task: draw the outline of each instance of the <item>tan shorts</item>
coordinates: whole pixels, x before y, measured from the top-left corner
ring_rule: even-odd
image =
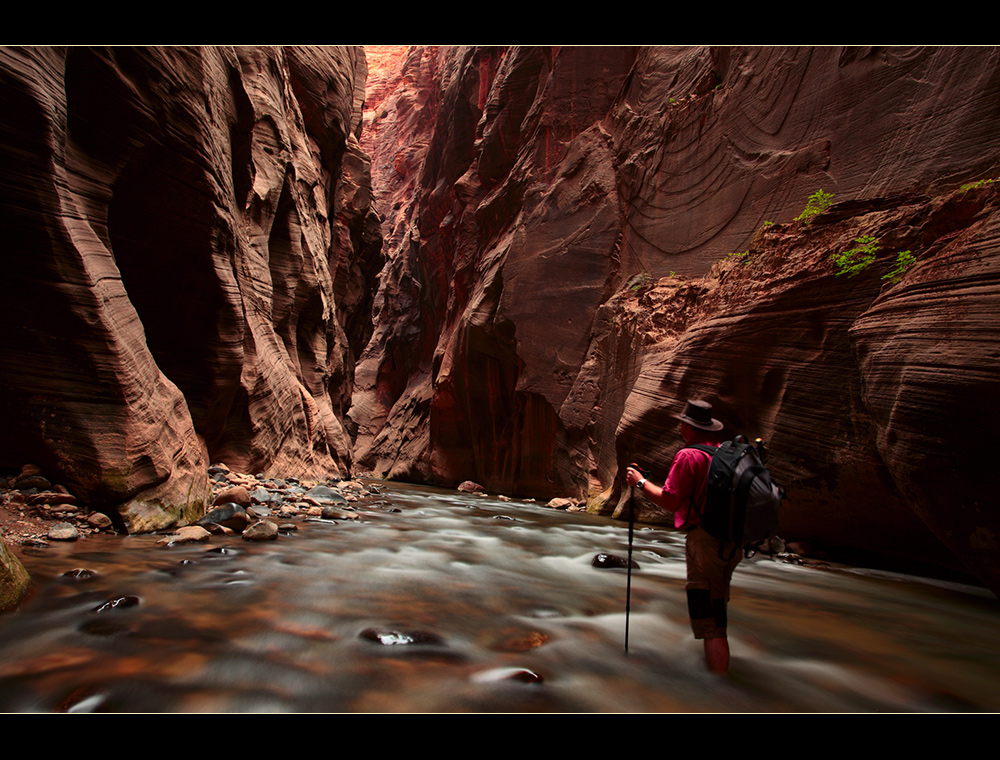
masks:
[[[695,528],[688,532],[686,541],[687,581],[686,586],[692,629],[696,638],[724,638],[727,634],[727,615],[726,604],[729,599],[731,578],[736,567],[744,556],[740,545],[719,542],[701,528]]]

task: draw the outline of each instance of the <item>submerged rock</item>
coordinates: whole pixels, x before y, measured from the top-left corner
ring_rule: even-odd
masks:
[[[525,668],[509,667],[507,668],[496,668],[473,675],[471,680],[482,683],[493,683],[505,681],[516,681],[526,683],[542,683],[543,679],[539,674]]]
[[[435,634],[423,631],[402,631],[395,629],[367,628],[358,635],[360,639],[387,646],[426,645],[440,646],[445,643],[441,637]]]
[[[94,609],[93,612],[98,613],[104,613],[109,611],[134,607],[139,605],[140,601],[139,597],[131,595],[127,595],[108,601]]]
[[[61,577],[69,578],[75,580],[88,580],[97,577],[98,574],[93,570],[82,568],[76,568],[63,573]]]
[[[132,631],[128,626],[119,622],[102,619],[100,620],[89,620],[80,625],[79,630],[90,635],[109,637],[124,636],[131,635]]]
[[[339,519],[356,520],[361,517],[355,512],[328,506],[319,508],[319,515],[322,519],[335,520]]]
[[[629,567],[629,560],[618,556],[604,553],[600,553],[595,556],[591,562],[592,566],[603,569],[624,569]],[[639,569],[638,563],[633,559],[630,564],[633,569]]]

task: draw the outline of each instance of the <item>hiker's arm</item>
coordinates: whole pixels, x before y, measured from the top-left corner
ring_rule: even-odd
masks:
[[[644,496],[656,504],[671,512],[676,512],[684,502],[674,494],[646,480],[640,489],[639,489]],[[629,485],[635,487],[643,478],[642,474],[630,467],[626,471],[626,479]]]

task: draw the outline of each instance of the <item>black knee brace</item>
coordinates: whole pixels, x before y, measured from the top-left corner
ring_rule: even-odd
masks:
[[[712,599],[708,589],[687,589],[687,596],[689,615],[692,620],[714,619],[717,626],[724,629],[727,625],[727,606],[724,599]]]

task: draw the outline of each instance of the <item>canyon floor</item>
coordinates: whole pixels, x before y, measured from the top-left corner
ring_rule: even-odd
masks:
[[[14,505],[6,504],[0,505],[0,537],[9,546],[30,544],[37,541],[43,541],[52,527],[63,520],[46,517],[41,517],[23,512]]]

